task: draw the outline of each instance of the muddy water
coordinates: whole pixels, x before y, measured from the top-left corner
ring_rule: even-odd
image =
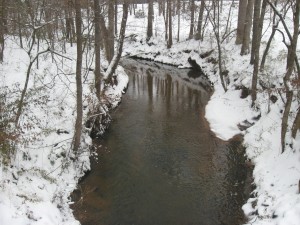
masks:
[[[204,118],[204,110],[212,90],[207,80],[190,71],[148,62],[127,59],[122,62],[130,77],[130,81],[127,92],[123,99],[122,103],[113,114],[114,121],[108,131],[102,139],[94,141],[99,157],[98,161],[93,163],[91,172],[80,185],[80,193],[82,198],[74,206],[76,216],[84,225],[234,225],[243,223],[243,213],[240,209],[246,198],[246,188],[247,170],[244,166],[243,150],[238,141],[222,142],[212,135]]]

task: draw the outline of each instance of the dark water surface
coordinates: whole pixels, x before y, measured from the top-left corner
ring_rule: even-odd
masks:
[[[108,131],[101,140],[94,141],[99,157],[98,162],[93,162],[91,174],[81,183],[79,188],[82,198],[74,206],[76,216],[83,225],[236,225],[243,223],[243,214],[240,208],[246,200],[246,186],[247,170],[244,165],[243,149],[238,141],[222,142],[212,135],[204,118],[204,110],[211,94],[211,89],[207,81],[187,70],[180,70],[173,67],[142,61],[136,61],[129,59],[124,59],[123,65],[130,76],[130,81],[127,93],[123,97],[122,103],[112,115],[113,121]]]

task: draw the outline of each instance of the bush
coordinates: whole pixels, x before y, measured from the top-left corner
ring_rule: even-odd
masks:
[[[13,123],[13,119],[11,118],[12,114],[12,105],[7,104],[7,96],[9,96],[8,88],[6,87],[5,87],[0,89],[0,158],[5,165],[7,165],[10,163],[11,157],[14,153],[15,149],[15,143],[17,136],[17,134],[13,131],[12,127],[14,126]]]

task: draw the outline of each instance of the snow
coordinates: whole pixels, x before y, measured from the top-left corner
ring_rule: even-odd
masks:
[[[76,225],[81,224],[74,217],[70,208],[71,200],[69,196],[76,187],[79,180],[90,167],[91,141],[86,130],[83,131],[80,153],[76,155],[71,151],[71,147],[74,131],[76,112],[76,88],[75,84],[76,52],[76,46],[68,48],[66,54],[60,53],[67,57],[54,56],[54,61],[61,63],[57,68],[48,52],[39,57],[39,68],[33,67],[22,115],[20,121],[21,132],[15,144],[16,150],[10,162],[11,166],[7,166],[3,159],[0,163],[0,225],[22,225],[26,224],[33,225]],[[19,99],[19,94],[24,85],[29,58],[25,51],[21,49],[12,37],[7,39],[4,56],[8,59],[1,65],[1,90],[11,90],[7,95],[6,103],[10,104]],[[122,68],[117,67],[117,85],[106,88],[112,103],[115,107],[121,99],[122,92],[128,82],[128,77]],[[82,72],[85,79],[83,86],[84,123],[87,117],[90,101],[95,96],[90,87],[94,81],[93,74],[84,69]],[[92,58],[89,54],[84,62],[88,62]],[[83,67],[88,68],[89,64]]]
[[[183,68],[190,67],[188,60],[189,56],[200,65],[214,86],[215,91],[206,107],[205,116],[209,123],[212,131],[222,140],[229,140],[239,133],[243,135],[248,159],[255,165],[253,175],[255,188],[243,209],[249,220],[247,224],[258,225],[300,225],[300,197],[298,184],[300,177],[300,134],[294,140],[288,138],[289,144],[285,152],[281,154],[280,135],[282,112],[284,105],[283,100],[285,93],[281,91],[287,51],[282,42],[282,36],[277,33],[272,43],[265,70],[258,79],[271,90],[264,90],[260,85],[256,106],[252,109],[250,96],[241,99],[241,87],[250,88],[253,68],[249,63],[249,55],[240,56],[240,46],[235,45],[234,31],[222,45],[224,69],[229,70],[227,90],[226,94],[220,83],[218,72],[218,65],[201,58],[200,54],[216,48],[210,23],[206,27],[204,41],[187,40],[189,29],[189,16],[182,17],[181,24],[180,41],[175,40],[171,49],[167,49],[164,37],[164,21],[162,16],[158,16],[156,4],[154,22],[154,37],[146,44],[146,32],[147,18],[135,18],[133,15],[129,16],[123,55],[134,56],[174,65]],[[41,56],[39,69],[33,68],[30,86],[40,87],[40,91],[35,93],[29,88],[30,95],[21,120],[23,132],[17,145],[18,150],[13,161],[13,167],[7,167],[1,161],[0,168],[0,225],[42,224],[73,225],[80,224],[75,219],[69,206],[71,202],[69,195],[75,188],[80,177],[90,168],[89,157],[91,153],[88,147],[92,141],[84,131],[82,139],[82,151],[77,161],[72,160],[75,156],[70,150],[76,113],[75,84],[74,70],[75,66],[76,47],[68,47],[66,56],[74,60],[60,59],[56,56],[58,61],[63,60],[63,72],[57,70],[49,55]],[[29,60],[27,55],[11,37],[8,41],[5,51],[6,60],[1,66],[0,88],[7,86],[18,90],[22,89],[25,79],[25,73]],[[118,67],[117,85],[107,88],[106,93],[114,108],[121,100],[122,93],[128,82],[128,78],[123,69]],[[85,81],[84,86],[84,106],[88,106],[91,96],[90,88],[93,78],[92,73],[84,70]],[[265,25],[261,49],[265,48],[272,27]],[[229,29],[235,29],[238,8],[236,4],[233,9]],[[223,27],[227,21],[229,2],[225,2],[221,22]],[[294,100],[290,119],[290,123],[294,119],[298,105]],[[177,18],[175,15],[173,22],[174,37],[177,36]],[[12,102],[19,98],[19,95],[11,94],[7,101]],[[245,130],[240,130],[238,125],[251,124],[252,126]],[[270,95],[276,96],[278,100],[274,103],[268,100]],[[291,26],[292,13],[288,13],[288,25]],[[216,49],[210,57],[217,58]],[[87,69],[92,64],[88,59]],[[59,129],[67,132],[58,134]],[[269,17],[264,23],[269,24]],[[87,117],[87,109],[83,112]]]

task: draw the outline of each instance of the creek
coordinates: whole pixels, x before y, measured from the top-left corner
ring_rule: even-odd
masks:
[[[141,60],[123,59],[122,64],[130,79],[127,91],[123,96],[121,105],[112,113],[113,122],[108,130],[102,138],[94,141],[98,156],[98,160],[92,160],[92,169],[88,176],[79,184],[79,194],[81,198],[77,200],[73,207],[75,216],[84,225],[237,225],[245,222],[241,207],[245,203],[249,193],[249,177],[250,172],[245,165],[244,150],[239,139],[234,139],[228,142],[221,141],[212,134],[204,117],[205,107],[212,93],[211,85],[205,77],[199,77],[196,71],[193,71]]]

